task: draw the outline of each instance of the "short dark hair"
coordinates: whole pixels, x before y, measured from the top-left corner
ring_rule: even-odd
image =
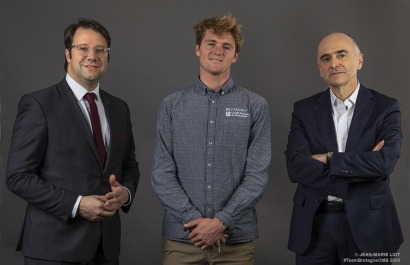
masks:
[[[107,46],[110,47],[111,43],[111,38],[106,28],[101,24],[93,19],[79,18],[77,22],[72,23],[65,29],[64,34],[64,41],[65,49],[68,49],[71,57],[71,55],[72,43],[74,35],[78,28],[90,29],[101,34],[105,39],[107,42]],[[65,59],[64,68],[66,72],[67,70],[68,63],[66,57]]]

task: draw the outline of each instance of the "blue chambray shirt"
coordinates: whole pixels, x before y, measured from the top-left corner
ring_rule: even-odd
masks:
[[[228,243],[246,242],[256,239],[258,235],[255,205],[264,192],[268,179],[268,168],[271,157],[270,122],[268,104],[264,98],[244,88],[236,86],[231,78],[218,92],[210,92],[198,78],[195,83],[187,88],[165,97],[160,107],[157,122],[157,139],[153,163],[152,184],[155,192],[165,207],[162,235],[165,239],[190,242],[188,238],[189,231],[182,226],[186,223],[200,217],[209,218],[217,217],[227,225]]]

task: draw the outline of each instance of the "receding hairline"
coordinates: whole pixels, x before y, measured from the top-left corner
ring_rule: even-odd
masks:
[[[358,45],[356,39],[351,35],[347,33],[341,32],[332,32],[328,33],[324,36],[321,39],[318,45],[317,51],[319,51],[320,44],[327,38],[333,35],[343,35],[349,38],[352,42],[356,55],[358,55],[362,53],[359,46]],[[317,54],[318,56],[320,55],[318,54]]]

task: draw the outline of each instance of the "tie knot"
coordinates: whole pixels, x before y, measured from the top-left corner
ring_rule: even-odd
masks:
[[[94,101],[96,95],[94,94],[96,93],[86,93],[84,97],[85,97],[85,99],[89,102],[90,101]]]

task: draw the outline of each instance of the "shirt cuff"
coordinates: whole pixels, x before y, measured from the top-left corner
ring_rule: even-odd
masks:
[[[71,216],[73,217],[71,218],[75,218],[77,215],[77,211],[79,206],[80,200],[81,202],[82,197],[83,196],[79,195],[73,208]]]
[[[129,200],[122,206],[129,206],[131,203],[132,202],[131,193],[129,189],[127,187],[123,186],[128,192],[129,196]]]
[[[186,224],[191,221],[194,220],[198,219],[203,217],[201,213],[197,210],[195,209],[192,213],[188,214],[184,219],[183,221],[182,219],[183,224]]]
[[[235,223],[233,219],[229,215],[224,212],[221,211],[215,215],[215,218],[217,218],[221,221],[222,221],[229,231],[232,231],[235,227]]]

